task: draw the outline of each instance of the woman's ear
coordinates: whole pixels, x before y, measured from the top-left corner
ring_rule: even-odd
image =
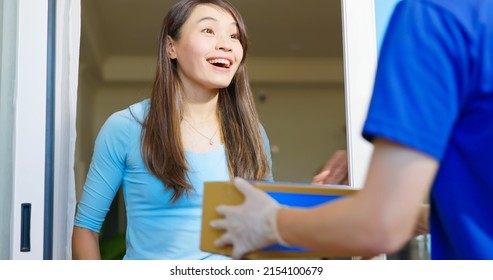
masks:
[[[176,52],[174,46],[174,40],[168,35],[166,38],[166,47],[167,53],[170,59],[176,59],[177,57]]]

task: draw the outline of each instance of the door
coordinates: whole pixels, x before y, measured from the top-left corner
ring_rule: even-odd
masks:
[[[75,109],[77,85],[80,30],[80,0],[0,0],[0,153],[0,259],[64,259],[70,256],[70,240],[75,204],[73,166],[73,156],[75,148]]]
[[[16,17],[17,3],[14,1],[0,0],[0,104],[0,259],[9,259],[10,255],[10,238],[11,234],[10,229],[12,199],[13,166],[12,162],[13,154],[12,150],[13,146],[13,125],[14,111],[12,106],[14,98],[15,80],[16,30]]]
[[[43,241],[45,169],[45,148],[47,48],[47,1],[31,0],[16,1],[12,0],[2,0],[2,23],[1,74],[1,116],[2,170],[1,185],[2,201],[1,230],[4,234],[1,239],[2,259],[43,259]]]
[[[374,1],[346,0],[342,0],[343,35],[344,53],[344,64],[346,111],[347,141],[349,176],[350,185],[356,188],[361,188],[363,187],[373,147],[366,141],[362,138],[361,133],[368,109],[371,96],[377,59],[377,50],[375,26],[374,5]]]

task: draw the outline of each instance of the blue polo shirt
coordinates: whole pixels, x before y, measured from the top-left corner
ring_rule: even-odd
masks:
[[[430,155],[441,163],[433,185],[430,199],[431,209],[430,217],[431,253],[433,259],[493,259],[493,150],[491,146],[493,142],[493,0],[404,0],[397,5],[389,24],[388,30],[381,49],[373,94],[366,122],[363,129],[363,136],[370,141],[375,137],[386,138]]]

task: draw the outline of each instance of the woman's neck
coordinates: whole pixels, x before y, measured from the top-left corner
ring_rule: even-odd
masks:
[[[217,122],[217,109],[218,93],[217,91],[213,92],[208,91],[196,92],[198,91],[190,92],[184,94],[184,118],[194,123],[213,122]]]
[[[218,92],[198,91],[193,91],[193,94],[186,94],[192,91],[190,91],[184,93],[183,121],[181,123],[181,131],[182,143],[185,150],[197,153],[206,153],[216,148],[223,143],[217,111]]]

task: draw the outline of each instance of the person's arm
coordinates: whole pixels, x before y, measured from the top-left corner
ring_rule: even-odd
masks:
[[[347,152],[344,150],[337,150],[326,163],[319,173],[313,177],[311,184],[341,184],[348,185],[348,167]],[[423,204],[420,209],[416,226],[414,229],[414,233],[412,237],[429,233],[429,218],[428,220],[429,212],[429,204]]]
[[[219,206],[217,210],[219,214],[223,214],[225,219],[212,222],[212,227],[228,231],[214,243],[217,247],[233,244],[233,257],[238,258],[246,253],[277,242],[326,253],[330,256],[373,256],[383,253],[392,253],[400,249],[411,236],[419,214],[420,206],[427,196],[438,166],[437,161],[427,155],[383,139],[374,139],[375,147],[365,185],[356,195],[331,202],[315,208],[283,208],[263,192],[251,186],[237,185],[238,189],[245,194],[245,203],[239,206]]]
[[[99,247],[99,235],[98,233],[85,228],[75,226],[73,230],[72,243],[72,259],[77,260],[99,260],[101,259]]]
[[[74,222],[74,227],[72,243],[73,259],[100,259],[98,234],[109,210],[112,202],[121,184],[125,168],[127,152],[127,146],[130,138],[128,118],[120,112],[110,116],[101,129],[96,140],[93,156],[80,199],[77,205],[77,210]]]
[[[354,196],[331,203],[312,209],[281,209],[278,214],[277,224],[280,235],[289,244],[315,250],[325,251],[335,255],[365,255],[370,256],[383,253],[393,253],[402,247],[412,234],[415,224],[418,219],[421,205],[427,196],[438,166],[436,160],[424,154],[389,141],[381,139],[375,139],[375,147],[364,188]]]
[[[347,152],[344,150],[337,150],[326,163],[322,169],[321,169],[320,173],[314,176],[311,183],[314,184],[339,184],[348,185],[348,167]]]

